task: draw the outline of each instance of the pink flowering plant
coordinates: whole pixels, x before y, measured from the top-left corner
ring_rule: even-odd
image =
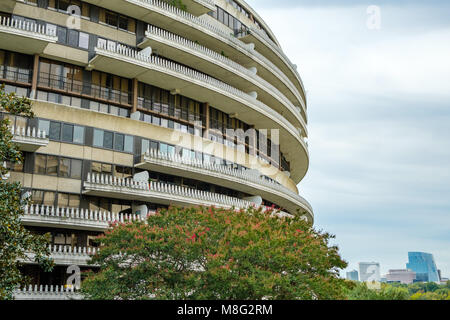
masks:
[[[161,299],[170,300],[189,299],[215,300],[260,299],[338,299],[344,297],[345,281],[339,278],[338,270],[346,267],[347,263],[341,259],[337,247],[328,245],[332,235],[314,230],[313,226],[299,218],[278,218],[274,210],[263,212],[259,209],[251,208],[239,211],[214,208],[181,208],[172,207],[167,210],[161,210],[143,222],[117,223],[98,240],[101,244],[101,250],[93,258],[91,263],[100,267],[98,272],[88,274],[82,285],[82,291],[87,299]]]

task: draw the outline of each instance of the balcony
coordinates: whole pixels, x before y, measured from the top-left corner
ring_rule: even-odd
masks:
[[[230,59],[218,53],[187,39],[159,28],[153,26],[149,26],[145,40],[138,46],[141,48],[146,48],[150,47],[153,51],[165,57],[173,60],[182,61],[186,65],[218,79],[220,79],[235,87],[247,92],[257,91],[259,100],[275,109],[281,114],[285,114],[289,120],[299,126],[306,128],[306,114],[301,115],[302,111],[299,107],[294,106],[291,101],[276,88],[258,75],[255,70],[250,70],[244,67]]]
[[[46,27],[35,23],[26,22],[5,17],[0,17],[0,48],[3,49],[28,54],[42,54],[49,43],[57,43],[57,38],[55,34],[46,29]]]
[[[55,261],[55,265],[64,266],[69,266],[73,265],[82,266],[90,266],[88,262],[91,258],[91,256],[97,253],[98,249],[94,248],[87,247],[75,247],[59,245],[50,245],[49,248],[51,254],[51,258]],[[35,255],[32,253],[26,253],[28,260],[20,260],[26,264],[34,264]]]
[[[23,225],[34,226],[80,230],[105,232],[113,222],[119,222],[121,223],[129,221],[143,220],[143,217],[137,215],[117,213],[113,213],[105,211],[97,211],[74,208],[62,208],[51,206],[35,205],[25,206],[25,214],[22,218]]]
[[[297,70],[297,66],[292,64],[289,59],[278,45],[271,40],[264,32],[254,27],[250,27],[249,32],[245,35],[239,38],[242,41],[246,43],[252,43],[255,45],[255,49],[264,56],[277,65],[280,70],[289,77],[290,81],[297,85],[301,89],[302,97],[306,103],[306,101],[304,84]]]
[[[281,151],[285,154],[291,153],[290,160],[297,162],[292,173],[293,180],[299,182],[307,172],[308,164],[308,150],[302,135],[306,133],[306,128],[296,127],[280,114],[251,95],[243,92],[227,84],[200,72],[158,57],[143,54],[122,46],[115,48],[95,48],[96,55],[90,62],[89,68],[115,74],[128,78],[135,78],[142,82],[150,84],[179,93],[185,96],[201,102],[213,102],[215,108],[230,114],[236,114],[240,120],[250,124],[255,124],[255,129],[280,129],[280,139],[283,143]]]
[[[136,201],[155,203],[165,205],[172,205],[185,207],[206,206],[215,206],[228,209],[233,208],[245,208],[256,205],[252,202],[220,194],[179,186],[161,182],[149,182],[136,181],[132,179],[122,179],[106,175],[94,174],[89,173],[87,179],[84,183],[84,194],[95,196]]]
[[[253,67],[257,67],[259,75],[279,88],[292,101],[297,101],[306,112],[306,108],[304,100],[295,86],[284,73],[269,60],[258,52],[253,50],[252,46],[245,43],[238,39],[225,27],[221,28],[201,17],[195,16],[187,12],[183,11],[160,0],[88,0],[86,1],[129,16],[156,26],[167,29],[175,34],[179,34],[196,41],[209,48],[213,48],[217,52],[223,52],[230,56],[239,64],[248,68]]]
[[[240,170],[234,169],[221,165],[207,163],[194,159],[189,159],[170,154],[164,154],[151,148],[141,158],[141,162],[135,166],[143,170],[153,171],[180,176],[187,178],[200,180],[212,184],[218,184],[225,187],[250,194],[256,194],[267,200],[277,204],[285,209],[292,214],[297,214],[297,210],[302,214],[306,215],[309,221],[314,221],[313,210],[311,206],[305,199],[286,187],[282,185],[264,178],[253,170]]]
[[[37,285],[33,286],[31,285],[27,288],[19,289],[15,291],[14,296],[15,300],[81,300],[83,297],[72,289],[65,288],[64,286],[42,285],[38,286]]]
[[[195,16],[198,16],[217,10],[213,0],[183,0],[182,4],[186,6],[185,11],[168,4],[167,1],[161,0],[153,1],[155,0],[86,0],[84,1],[96,5],[100,7],[107,8],[116,12],[119,12],[129,16],[134,17],[140,20],[146,21],[145,18],[150,19],[153,13],[150,8],[156,4],[156,5],[167,10],[171,10],[175,9],[185,13],[189,13]]]
[[[36,130],[36,128],[31,129],[30,127],[25,128],[11,126],[10,130],[13,135],[13,139],[12,141],[18,145],[21,151],[30,152],[36,152],[39,148],[47,146],[49,144],[49,140],[46,135],[45,131]]]

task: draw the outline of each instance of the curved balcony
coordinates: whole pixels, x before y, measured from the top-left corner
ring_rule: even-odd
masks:
[[[306,114],[302,114],[302,109],[293,105],[290,100],[271,84],[257,75],[256,70],[250,70],[242,66],[230,59],[216,52],[187,39],[159,28],[153,26],[149,26],[145,40],[138,47],[145,48],[149,47],[158,54],[173,60],[182,61],[186,65],[221,80],[226,82],[231,85],[247,92],[257,92],[259,100],[274,108],[282,115],[286,114],[286,118],[297,125],[306,128]]]
[[[42,54],[49,43],[56,43],[57,39],[56,35],[47,30],[45,26],[39,25],[35,23],[26,22],[5,17],[0,17],[0,48],[3,49],[18,52],[29,54]]]
[[[246,67],[257,67],[259,74],[268,81],[272,83],[277,87],[292,101],[298,101],[306,115],[306,105],[298,89],[284,73],[268,59],[258,52],[253,49],[253,46],[249,45],[238,39],[225,26],[222,28],[210,23],[205,19],[201,17],[197,17],[187,12],[181,10],[160,0],[87,0],[87,1],[129,16],[159,27],[167,29],[175,33],[197,41],[207,47],[212,48],[218,52],[222,51],[231,56],[238,63]]]
[[[134,201],[151,202],[166,205],[173,205],[185,207],[202,206],[215,206],[228,209],[233,208],[245,208],[256,205],[253,202],[220,194],[198,190],[190,188],[172,185],[167,183],[159,182],[149,182],[136,181],[132,179],[122,179],[106,175],[91,175],[89,172],[87,179],[84,183],[84,194],[109,198],[121,199]]]
[[[127,15],[134,17],[137,15],[141,16],[150,14],[141,7],[140,2],[152,2],[148,0],[84,0],[87,2],[104,8],[108,8],[117,12],[122,12],[127,11]],[[179,10],[184,12],[189,13],[195,16],[199,16],[207,13],[212,11],[216,11],[216,7],[213,0],[183,0],[182,3],[185,7],[185,11],[177,8]],[[160,6],[167,7],[173,7],[165,1],[161,0]]]
[[[296,128],[289,121],[274,110],[252,96],[209,76],[186,67],[158,57],[145,55],[119,45],[116,49],[95,48],[96,55],[90,62],[89,68],[111,73],[128,78],[135,78],[142,82],[158,86],[167,90],[173,90],[195,100],[203,102],[213,102],[215,108],[230,114],[237,114],[239,119],[250,124],[255,124],[256,129],[280,129],[280,139],[283,143],[281,147],[284,154],[290,154],[289,158],[290,162],[296,162],[291,173],[292,179],[297,182],[303,178],[307,171],[309,160],[307,145],[301,133],[307,132],[305,128]]]
[[[11,126],[10,130],[13,135],[13,139],[12,141],[18,145],[21,151],[32,152],[36,152],[39,148],[47,146],[49,144],[49,140],[46,135],[46,131],[36,130],[36,128],[31,129],[30,127],[24,128]]]
[[[265,179],[259,174],[255,173],[255,170],[238,170],[211,163],[207,163],[194,159],[188,159],[170,154],[164,154],[158,151],[151,149],[144,154],[141,158],[141,162],[135,166],[141,169],[165,173],[203,181],[212,184],[218,184],[225,187],[250,194],[257,195],[282,207],[295,216],[298,209],[300,214],[306,215],[309,221],[313,222],[314,218],[313,210],[311,206],[305,199],[288,188],[275,182]]]
[[[63,266],[69,266],[73,265],[82,266],[89,266],[89,262],[92,255],[95,255],[99,250],[95,248],[85,247],[75,247],[59,245],[50,245],[49,248],[51,255],[51,257],[56,265]],[[35,254],[33,253],[26,253],[28,260],[22,260],[23,263],[28,264],[34,264]]]
[[[37,285],[33,286],[31,285],[22,289],[19,289],[14,292],[14,296],[15,300],[81,300],[82,296],[77,292],[64,286],[42,285],[38,286]]]
[[[284,74],[287,74],[291,81],[298,84],[300,91],[305,102],[306,102],[306,98],[304,85],[302,80],[297,70],[297,66],[292,64],[290,60],[278,45],[274,42],[263,32],[254,27],[250,27],[248,34],[239,38],[241,40],[246,43],[252,43],[255,45],[255,49],[266,57],[271,61],[277,61],[280,69],[282,70]]]
[[[35,205],[25,206],[25,214],[21,219],[24,225],[33,226],[42,226],[47,227],[80,230],[104,232],[109,228],[112,223],[117,222],[123,223],[129,221],[143,221],[144,217],[132,214],[113,213],[106,211],[97,211],[75,208],[62,208],[51,206]]]

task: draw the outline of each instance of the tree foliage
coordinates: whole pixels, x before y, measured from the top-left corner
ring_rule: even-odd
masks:
[[[191,300],[200,299],[212,300],[219,299],[338,299],[343,298],[346,281],[339,278],[338,270],[346,267],[347,263],[340,258],[337,247],[328,244],[333,235],[317,231],[308,223],[299,218],[280,218],[253,208],[239,211],[210,208],[193,208],[181,209],[172,207],[148,217],[147,221],[115,224],[112,229],[99,238],[101,249],[91,262],[101,267],[99,273],[90,273],[82,284],[82,291],[85,297],[91,299],[187,299]]]
[[[0,299],[12,299],[14,289],[18,286],[24,283],[24,279],[19,270],[20,260],[27,260],[27,253],[34,252],[37,262],[43,266],[46,270],[50,270],[52,266],[52,262],[48,257],[50,254],[46,237],[33,235],[29,231],[25,229],[21,222],[21,217],[24,213],[23,207],[28,203],[28,199],[23,199],[21,185],[18,183],[12,183],[2,178],[7,174],[8,170],[4,165],[5,161],[12,163],[22,163],[22,155],[17,146],[13,142],[13,136],[8,128],[10,124],[8,119],[3,119],[0,123],[0,234]],[[33,117],[34,115],[31,109],[31,101],[26,98],[18,98],[14,93],[8,94],[4,92],[4,86],[0,86],[0,111],[15,115],[29,117]]]
[[[369,289],[365,283],[357,282],[351,290],[347,290],[347,298],[350,300],[450,300],[450,289],[445,285],[440,285],[431,282],[427,283],[415,283],[407,285],[405,284],[394,283],[390,284],[382,283],[380,290]]]

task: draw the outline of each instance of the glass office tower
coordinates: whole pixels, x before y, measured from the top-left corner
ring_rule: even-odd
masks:
[[[416,282],[439,282],[439,276],[438,272],[433,255],[428,253],[420,252],[409,252],[408,254],[409,262],[406,264],[407,268],[415,272],[416,272]]]

